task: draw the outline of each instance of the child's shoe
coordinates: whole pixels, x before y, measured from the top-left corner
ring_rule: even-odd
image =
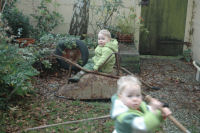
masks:
[[[81,71],[79,72],[75,75],[67,80],[70,82],[78,82],[80,79],[85,73],[84,71]]]

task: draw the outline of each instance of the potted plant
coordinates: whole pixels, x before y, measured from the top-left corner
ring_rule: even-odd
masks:
[[[135,24],[136,14],[134,13],[134,9],[132,8],[130,8],[128,15],[125,15],[125,13],[122,13],[124,14],[118,17],[117,18],[117,22],[116,27],[119,32],[117,32],[117,37],[119,42],[124,42],[129,43],[133,42],[135,28],[136,28]]]
[[[16,40],[17,43],[19,43],[19,47],[22,48],[26,47],[30,44],[34,44],[35,43],[35,39],[33,38],[21,38],[22,34],[21,35],[22,28],[20,28],[19,27],[18,32],[17,38],[18,37]]]
[[[79,64],[79,65],[83,65],[82,66],[86,64],[89,56],[88,48],[87,47],[83,41],[81,41],[79,36],[66,35],[64,36],[59,36],[57,40],[57,45],[56,49],[55,54],[61,56]],[[61,59],[58,59],[58,61],[63,68],[67,69],[69,68],[69,64]],[[72,67],[73,70],[78,70],[77,67],[73,66]]]
[[[61,44],[66,48],[64,50],[63,48],[62,55],[62,56],[69,59],[73,61],[76,61],[77,62],[81,55],[80,50],[75,47],[77,47],[76,42],[77,38],[78,40],[79,38],[73,36],[69,36],[64,38],[58,43]]]

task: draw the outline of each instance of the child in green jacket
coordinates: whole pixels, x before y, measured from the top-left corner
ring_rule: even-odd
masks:
[[[163,119],[163,115],[165,117],[171,114],[171,112],[167,107],[163,108],[162,113],[161,115],[161,113],[158,109],[162,107],[162,103],[157,100],[152,98],[149,105],[146,104],[142,99],[141,88],[141,84],[139,80],[136,77],[132,76],[122,76],[117,82],[118,88],[117,95],[116,93],[113,97],[112,95],[112,101],[111,116],[115,121],[115,129],[112,133],[145,133],[154,132],[160,125]]]
[[[95,56],[91,59],[89,59],[87,64],[83,66],[85,67],[83,68],[94,71],[98,71],[106,73],[109,73],[113,71],[113,69],[115,62],[115,57],[114,53],[104,65],[104,63],[109,56],[114,52],[118,52],[118,43],[116,39],[112,39],[109,31],[105,29],[102,29],[98,34],[98,45],[95,49]],[[85,73],[84,71],[80,71],[80,72],[76,74],[76,75],[69,79],[70,82],[78,82],[80,79]],[[102,68],[99,68],[100,67]]]

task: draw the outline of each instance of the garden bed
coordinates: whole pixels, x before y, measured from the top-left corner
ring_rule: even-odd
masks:
[[[110,110],[110,101],[73,101],[62,98],[55,97],[55,92],[63,85],[67,82],[67,71],[62,70],[45,75],[42,77],[36,77],[35,89],[38,87],[36,95],[32,96],[33,95],[27,96],[22,102],[16,99],[17,103],[15,101],[8,112],[0,112],[1,118],[0,122],[1,122],[0,132],[8,132],[8,133],[20,131],[27,128],[51,124],[68,121],[77,120],[93,117],[108,115]],[[159,99],[164,102],[169,104],[169,106],[173,113],[173,116],[193,133],[197,133],[200,129],[200,93],[200,83],[195,80],[196,69],[194,67],[191,63],[187,63],[181,60],[172,59],[142,58],[141,61],[141,72],[139,76],[150,85],[159,87],[162,89],[157,91],[148,89],[144,86],[143,88],[145,93]],[[91,133],[106,132],[104,133],[112,132],[113,128],[113,121],[109,119],[105,120],[98,120],[80,123],[81,124],[73,124],[60,126],[34,131],[32,132],[81,132],[83,131]],[[181,133],[168,119],[163,127],[166,133],[172,132],[175,133]]]

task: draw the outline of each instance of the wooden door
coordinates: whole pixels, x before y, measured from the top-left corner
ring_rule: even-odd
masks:
[[[147,27],[149,31],[149,34],[144,33],[140,32],[140,39],[139,50],[140,54],[159,55],[170,55],[174,56],[177,55],[181,55],[183,51],[183,46],[185,27],[186,18],[187,10],[187,6],[188,0],[150,0],[150,2],[148,6],[142,6],[141,16],[144,18],[144,23],[145,27]]]

